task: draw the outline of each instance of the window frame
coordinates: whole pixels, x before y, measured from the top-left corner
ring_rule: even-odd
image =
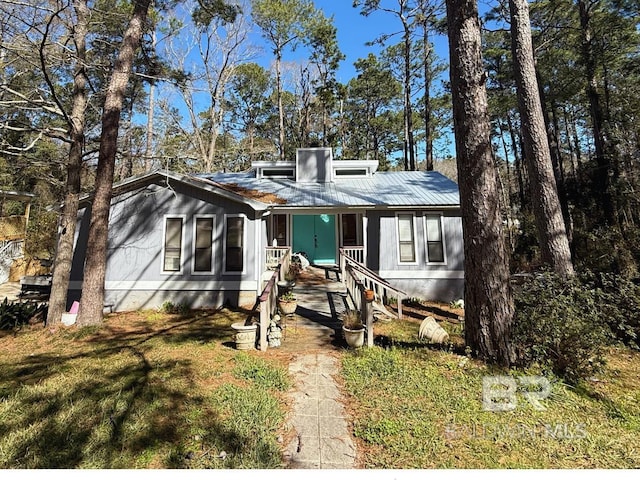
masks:
[[[216,218],[216,214],[198,214],[193,216],[193,225],[192,232],[193,230],[192,255],[192,275],[209,275],[215,272],[215,260],[216,258],[214,244],[215,244]],[[197,249],[197,222],[202,219],[210,219],[212,224],[211,239],[211,266],[210,270],[196,270],[197,254],[196,256]]]
[[[290,247],[291,242],[290,237],[290,215],[285,213],[275,213],[270,216],[270,228],[269,235],[270,241],[269,246],[273,246],[273,242],[276,238],[276,216],[285,218],[285,229],[284,233],[285,235],[284,244],[278,243],[277,247]]]
[[[426,263],[430,265],[447,265],[447,260],[446,246],[443,217],[444,218],[443,212],[424,212],[423,216],[425,251]],[[429,254],[429,243],[437,243],[434,241],[430,241],[428,236],[427,217],[437,217],[439,222],[440,232],[440,242],[443,254],[442,255],[443,261],[431,261]]]
[[[246,215],[242,214],[224,214],[224,226],[223,249],[223,274],[228,275],[242,275],[246,273],[247,264],[246,260],[247,252],[247,224],[248,224]],[[234,270],[228,270],[227,263],[228,233],[228,218],[242,218],[243,222],[242,241],[242,271]]]
[[[186,215],[174,215],[168,214],[163,216],[162,233],[162,246],[160,260],[161,264],[160,266],[161,274],[166,275],[180,275],[184,274],[184,262],[186,219]],[[167,220],[177,219],[181,220],[181,227],[179,261],[179,270],[166,270],[165,265],[167,226]]]
[[[343,213],[339,215],[339,243],[340,247],[363,247],[363,217],[362,213],[353,213]],[[345,216],[355,216],[355,232],[356,236],[354,245],[347,245],[345,242],[345,234],[344,221]]]
[[[416,215],[415,212],[396,212],[395,216],[396,218],[396,238],[397,260],[399,265],[418,265],[417,238],[417,234],[416,223],[415,219]],[[412,238],[413,256],[413,260],[409,261],[403,261],[401,258],[401,249],[400,226],[400,216],[410,216],[412,224]]]

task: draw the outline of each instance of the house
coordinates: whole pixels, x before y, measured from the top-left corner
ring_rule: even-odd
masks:
[[[410,296],[448,301],[463,296],[463,253],[462,226],[457,184],[436,172],[377,172],[377,162],[358,160],[334,160],[330,148],[298,149],[295,162],[255,162],[250,172],[183,175],[165,171],[157,171],[128,179],[114,186],[110,218],[105,300],[116,311],[158,307],[168,300],[174,304],[187,303],[192,307],[218,306],[226,302],[238,305],[252,304],[263,288],[267,270],[267,248],[274,246],[291,246],[294,252],[304,252],[312,264],[338,266],[341,247],[357,251],[362,262],[381,277]],[[81,202],[74,260],[71,275],[69,302],[79,299],[92,198],[88,197]]]
[[[29,219],[31,204],[35,196],[34,194],[10,191],[4,191],[0,190],[0,284],[9,280],[11,269],[14,261],[24,256],[24,247]]]

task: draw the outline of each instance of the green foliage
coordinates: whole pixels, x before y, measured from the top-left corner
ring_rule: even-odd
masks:
[[[596,275],[591,275],[586,279],[596,287],[596,296],[601,316],[608,325],[615,336],[626,345],[636,349],[640,349],[640,286],[621,276],[609,273],[600,273]]]
[[[234,358],[235,364],[233,371],[234,377],[253,381],[257,386],[284,391],[288,389],[290,385],[290,381],[286,372],[282,369],[274,366],[262,359],[241,352]]]
[[[279,300],[286,302],[292,302],[296,300],[295,296],[291,290],[288,290],[279,296]]]
[[[604,348],[611,339],[610,331],[600,315],[595,289],[585,287],[578,278],[564,279],[552,273],[544,272],[534,276],[517,289],[514,296],[515,303],[514,338],[520,366],[539,364],[542,368],[549,369],[569,382],[576,382],[592,375],[602,367],[603,363]]]
[[[175,304],[170,301],[165,301],[160,308],[160,312],[168,314],[179,314],[183,315],[190,312],[190,308],[188,304],[184,303]]]
[[[11,330],[18,329],[33,320],[37,320],[38,322],[43,324],[46,317],[47,306],[43,304],[32,303],[28,302],[9,302],[6,297],[0,305],[0,330]]]

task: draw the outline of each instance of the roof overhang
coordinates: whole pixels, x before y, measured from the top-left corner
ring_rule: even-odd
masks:
[[[171,187],[171,182],[178,182],[227,199],[250,207],[257,212],[261,212],[271,208],[268,204],[243,196],[227,189],[222,185],[215,182],[190,175],[180,174],[164,170],[158,170],[144,174],[128,178],[113,185],[112,195],[115,196],[144,187],[155,182],[161,182]],[[91,203],[94,195],[84,195],[80,200],[80,205]]]

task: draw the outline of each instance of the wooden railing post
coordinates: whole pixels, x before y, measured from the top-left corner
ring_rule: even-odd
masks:
[[[270,322],[269,301],[265,302],[260,302],[260,323],[259,327],[260,331],[260,350],[264,353],[267,349],[267,331]]]
[[[373,315],[374,311],[373,310],[372,301],[366,299],[366,295],[364,289],[361,292],[362,316],[363,324],[366,325],[367,339],[367,346],[372,347],[374,343],[373,326]]]

